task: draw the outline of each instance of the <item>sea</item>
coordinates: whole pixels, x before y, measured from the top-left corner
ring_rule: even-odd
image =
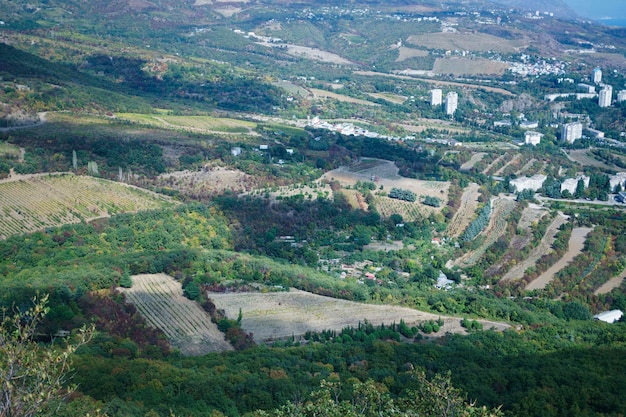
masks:
[[[611,26],[615,26],[626,27],[626,19],[599,19],[598,22],[604,25]]]

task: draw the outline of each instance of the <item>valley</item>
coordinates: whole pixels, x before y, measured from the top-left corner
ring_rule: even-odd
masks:
[[[22,0],[0,4],[0,307],[6,312],[0,325],[0,358],[13,356],[9,342],[43,352],[20,366],[54,366],[41,359],[67,349],[72,378],[48,384],[40,414],[69,416],[302,416],[328,414],[347,416],[446,415],[447,405],[458,415],[501,416],[624,415],[626,304],[626,40],[623,29],[583,21],[561,2],[478,1],[392,2],[189,1],[177,2]],[[28,308],[44,298],[36,331],[16,339]],[[4,361],[0,365],[3,396],[14,383],[37,384],[28,375],[11,381]],[[24,415],[10,406],[0,400],[0,415]],[[79,342],[84,327],[89,341]]]

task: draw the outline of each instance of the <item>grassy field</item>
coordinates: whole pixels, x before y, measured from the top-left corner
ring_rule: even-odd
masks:
[[[195,356],[215,352],[233,350],[232,346],[224,340],[224,335],[218,330],[217,325],[212,322],[210,316],[195,302],[184,297],[180,282],[165,274],[144,274],[132,276],[132,289],[120,288],[130,303],[134,304],[149,324],[163,331],[174,348],[179,349],[182,354]]]
[[[383,215],[392,214],[394,210],[399,210],[403,213],[395,212],[404,216],[408,219],[415,219],[422,215],[428,216],[433,212],[440,212],[446,206],[448,199],[449,182],[427,181],[405,178],[398,175],[398,168],[393,162],[368,158],[348,167],[343,167],[327,172],[322,176],[322,180],[337,180],[344,187],[353,187],[357,181],[374,181],[378,189],[381,185],[386,193],[394,187],[412,191],[418,198],[418,202],[409,203],[391,199],[385,196],[376,196],[376,207]],[[423,196],[438,197],[441,201],[441,206],[437,208],[418,203]]]
[[[256,341],[269,341],[287,337],[304,335],[308,331],[319,331],[327,329],[340,330],[347,326],[356,326],[366,320],[375,325],[397,323],[403,318],[408,325],[429,320],[436,320],[441,317],[445,323],[434,337],[449,333],[465,333],[465,329],[460,326],[460,318],[446,317],[399,306],[364,304],[317,295],[299,290],[292,289],[287,292],[261,293],[211,293],[210,297],[218,309],[223,309],[228,317],[233,319],[237,317],[241,308],[243,320],[241,325],[245,331],[253,333]],[[503,330],[509,327],[506,323],[482,322],[485,329],[493,328]]]
[[[522,42],[508,40],[487,34],[481,33],[447,33],[439,32],[437,33],[430,33],[410,36],[407,40],[409,44],[419,45],[430,49],[445,50],[453,50],[481,52],[494,51],[505,53],[513,53],[525,46]]]
[[[502,75],[509,66],[505,63],[484,59],[452,58],[438,58],[435,62],[433,70],[436,74],[457,75]]]
[[[160,208],[175,204],[162,196],[124,184],[86,176],[79,176],[68,174],[49,174],[20,176],[0,181],[0,240],[9,236],[41,230],[45,228],[84,221],[107,216],[118,213]]]
[[[157,127],[161,127],[173,129],[184,129],[202,131],[225,133],[249,133],[257,127],[256,123],[247,121],[229,118],[220,118],[209,116],[176,116],[159,114],[159,115],[148,114],[118,113],[116,117],[122,120],[127,120],[136,123]]]
[[[20,156],[20,148],[17,146],[4,142],[0,142],[0,155],[7,156],[9,156],[17,158]]]

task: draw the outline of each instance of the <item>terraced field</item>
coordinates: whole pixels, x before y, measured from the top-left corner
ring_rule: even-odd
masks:
[[[49,174],[22,176],[0,181],[0,239],[5,239],[12,235],[27,233],[50,227],[90,220],[118,213],[161,208],[173,205],[172,201],[165,197],[128,185],[87,176],[79,176],[69,173],[62,174]]]
[[[478,206],[479,189],[479,185],[475,183],[471,183],[464,191],[461,197],[461,203],[457,211],[448,226],[446,232],[451,237],[459,237],[467,228],[472,220],[475,212]]]
[[[240,309],[242,313],[242,328],[247,332],[253,333],[256,341],[268,341],[287,337],[304,335],[308,331],[321,331],[327,329],[340,330],[347,326],[356,326],[365,319],[375,325],[397,323],[403,318],[408,325],[423,321],[442,319],[444,324],[435,336],[439,336],[448,332],[455,333],[466,333],[465,329],[460,326],[461,318],[446,317],[399,306],[365,304],[326,297],[294,289],[287,292],[261,293],[213,293],[209,295],[218,309],[224,309],[227,317],[234,319],[238,316]],[[480,320],[486,330],[494,328],[501,331],[511,326],[507,324]]]
[[[134,304],[149,324],[163,331],[173,347],[179,349],[183,355],[203,355],[207,353],[233,350],[232,346],[224,340],[224,337],[210,317],[197,303],[183,296],[181,284],[166,274],[144,274],[132,276],[133,286],[129,289],[119,288],[126,296],[128,301]]]

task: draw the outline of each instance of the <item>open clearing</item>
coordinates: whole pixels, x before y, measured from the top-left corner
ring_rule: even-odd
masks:
[[[193,356],[202,355],[212,352],[220,352],[234,349],[226,340],[210,317],[195,301],[190,300],[183,296],[181,284],[166,274],[145,274],[132,276],[133,285],[131,289],[119,288],[121,292],[125,293],[128,301],[136,306],[149,324],[163,331],[173,347],[179,349],[182,354]]]
[[[79,176],[69,173],[61,174],[43,174],[18,176],[0,181],[0,239],[4,239],[12,235],[27,233],[52,227],[110,216],[117,213],[161,208],[175,204],[170,199],[148,191],[122,183],[86,176]]]
[[[484,157],[487,154],[483,152],[476,152],[478,153],[473,153],[471,159],[463,164],[458,168],[462,171],[468,171],[472,169],[475,165],[477,163],[481,161]]]
[[[397,323],[402,319],[409,325],[426,320],[436,320],[440,317],[444,320],[444,324],[435,336],[443,335],[448,332],[457,333],[465,333],[465,329],[461,327],[459,318],[447,317],[398,306],[364,304],[322,296],[294,289],[288,292],[268,293],[211,293],[210,297],[218,309],[223,309],[229,318],[237,318],[241,307],[242,317],[242,329],[253,334],[256,341],[269,341],[287,337],[304,335],[308,331],[321,331],[326,329],[339,330],[348,326],[356,326],[366,320],[375,325]],[[485,329],[493,328],[503,330],[511,326],[503,323],[481,321]]]
[[[317,98],[329,98],[337,100],[343,102],[347,102],[355,104],[365,105],[372,106],[380,106],[379,104],[365,100],[354,98],[349,96],[328,91],[319,89],[311,88],[310,90],[313,95]]]
[[[221,118],[209,116],[183,116],[161,115],[146,114],[124,113],[120,113],[115,116],[122,120],[127,120],[132,122],[146,125],[171,129],[182,129],[192,131],[210,133],[235,134],[257,134],[253,130],[257,127],[256,123],[247,121],[229,118]]]
[[[467,267],[476,264],[488,249],[492,245],[505,233],[508,221],[508,217],[515,207],[516,203],[513,199],[497,197],[492,202],[492,210],[488,224],[480,234],[486,237],[483,242],[475,251],[469,251],[459,258],[453,261],[452,264]]]
[[[579,163],[584,166],[589,166],[598,167],[602,169],[615,169],[615,167],[612,167],[594,158],[589,149],[579,149],[575,150],[572,150],[566,153],[570,159]]]
[[[256,178],[239,170],[220,167],[207,167],[196,171],[179,171],[162,174],[156,180],[157,185],[178,190],[183,194],[212,195],[220,194],[226,191],[232,191],[236,193],[240,193],[247,192],[257,187],[262,186]]]
[[[596,295],[600,295],[610,293],[614,289],[620,287],[626,278],[626,267],[620,275],[612,278],[597,289],[594,293]]]
[[[474,217],[474,214],[478,206],[479,189],[479,185],[475,183],[471,183],[465,189],[461,197],[461,202],[459,208],[450,222],[446,230],[446,234],[451,237],[459,237],[467,228]]]
[[[266,42],[256,42],[259,44],[267,47],[284,49],[289,55],[316,61],[342,65],[353,65],[353,62],[344,58],[337,54],[318,49],[299,45],[287,44],[281,44]]]
[[[453,50],[483,52],[490,51],[495,51],[505,53],[512,53],[517,51],[522,47],[527,46],[520,41],[512,41],[487,34],[481,33],[449,33],[439,32],[437,33],[431,33],[409,36],[407,42],[414,45],[417,45],[431,49],[442,50]]]
[[[407,97],[405,96],[389,93],[368,93],[368,95],[375,98],[382,99],[395,104],[400,104],[404,103],[407,99]]]
[[[398,175],[398,168],[393,162],[379,159],[364,159],[353,165],[339,168],[325,173],[320,179],[329,181],[336,180],[344,187],[348,186],[353,187],[357,181],[375,182],[377,187],[383,186],[383,190],[387,192],[393,188],[400,188],[414,192],[418,198],[417,202],[409,203],[420,212],[428,214],[434,212],[439,212],[446,206],[448,199],[449,182],[427,181],[405,178]],[[387,209],[385,205],[392,205],[396,206],[400,203],[407,203],[381,196],[376,196],[377,191],[373,192],[377,199],[377,207],[382,214]],[[438,197],[441,201],[441,206],[437,208],[424,205],[419,202],[422,196]],[[404,208],[406,214],[410,211]]]
[[[401,62],[411,58],[420,57],[425,57],[429,55],[428,51],[411,48],[406,47],[402,45],[398,50],[398,57],[395,62]]]
[[[437,74],[454,75],[503,75],[509,66],[505,63],[484,59],[475,59],[452,57],[454,58],[437,58],[434,64],[433,72]]]
[[[526,290],[544,289],[548,283],[552,281],[555,275],[569,264],[576,256],[582,252],[587,235],[591,232],[592,228],[582,227],[573,229],[569,241],[568,251],[566,252],[564,256],[541,275],[527,285]]]

